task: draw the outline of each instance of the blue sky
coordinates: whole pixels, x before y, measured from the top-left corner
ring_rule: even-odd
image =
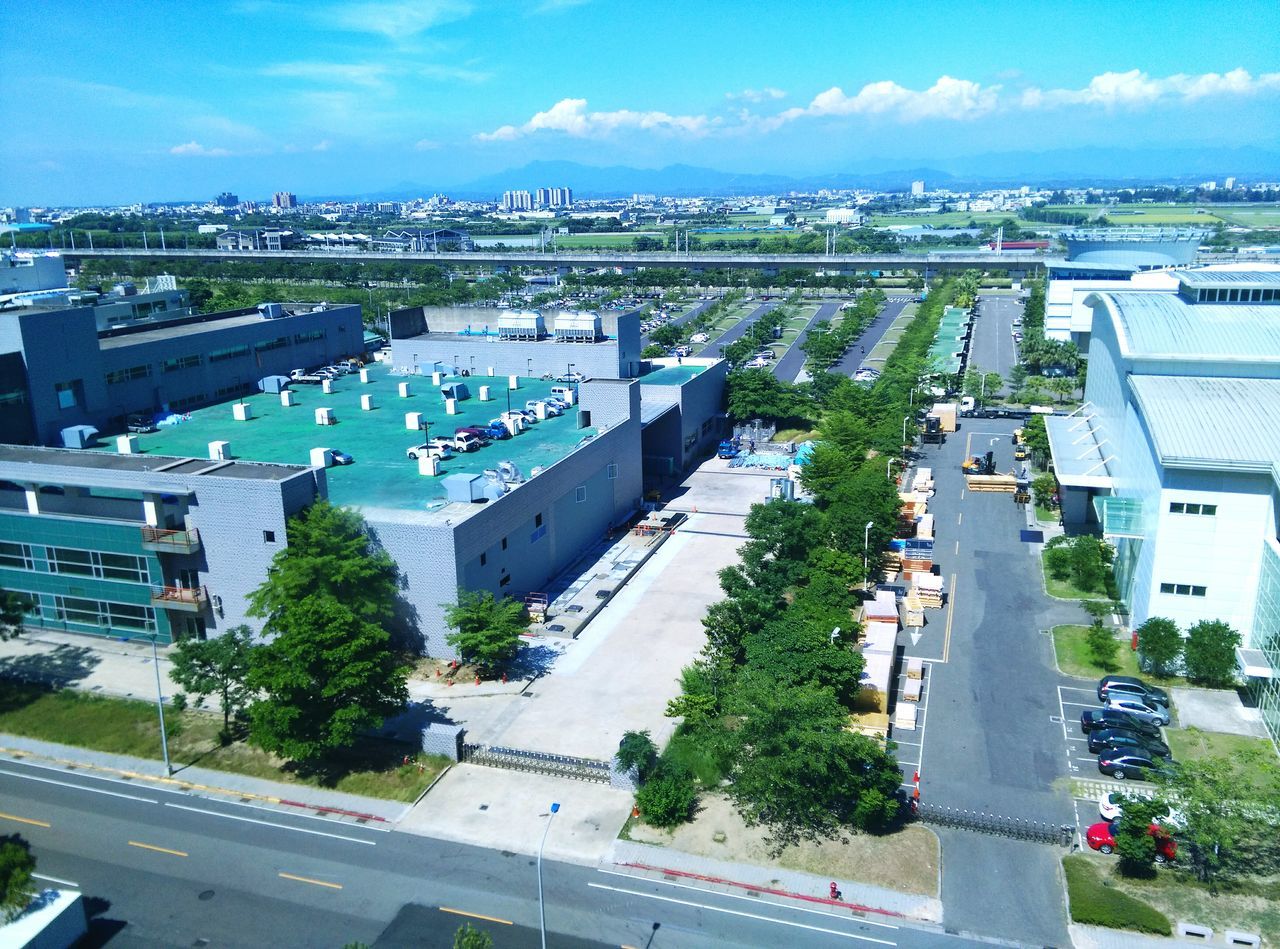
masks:
[[[1039,152],[1088,146],[1154,148],[1257,146],[1280,150],[1280,2],[1260,2],[942,2],[834,0],[648,2],[644,0],[419,0],[154,2],[49,1],[1,4],[0,204],[60,204],[206,198],[223,189],[258,198],[283,189],[304,195],[368,193],[410,181],[437,190],[540,158],[655,168],[679,162],[748,173],[814,174],[853,167],[930,165],[947,158],[1013,151]]]

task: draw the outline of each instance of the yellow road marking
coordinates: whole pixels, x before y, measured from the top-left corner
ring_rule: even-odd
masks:
[[[946,663],[949,658],[949,650],[951,638],[952,626],[955,611],[956,589],[956,576],[953,572],[950,579],[950,594],[948,602],[948,615],[945,633],[943,656],[941,662]]]
[[[278,877],[334,889],[344,889],[341,884],[295,875],[284,872],[279,872]]]
[[[513,925],[512,921],[490,916],[444,907],[439,907],[440,911],[451,914],[463,916],[482,920],[507,925]]]
[[[135,847],[182,857],[189,857],[187,852],[161,847],[135,841],[128,841],[129,845]]]
[[[5,813],[0,813],[0,819],[5,819],[35,826],[50,828],[52,825],[47,822],[36,819],[25,818]]]

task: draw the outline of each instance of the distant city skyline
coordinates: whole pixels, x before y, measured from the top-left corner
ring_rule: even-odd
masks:
[[[0,49],[6,137],[0,148],[0,205],[120,203],[210,197],[225,190],[253,196],[371,193],[409,182],[440,191],[537,160],[653,168],[686,164],[745,174],[805,176],[867,166],[932,168],[979,154],[1132,149],[1155,154],[1200,148],[1280,150],[1280,6],[1247,0],[1213,11],[1198,3],[989,3],[973,9],[918,3],[669,4],[596,0],[428,0],[297,4],[260,0],[182,6],[138,0],[105,6],[87,3],[17,4],[0,8],[0,29],[12,40]]]

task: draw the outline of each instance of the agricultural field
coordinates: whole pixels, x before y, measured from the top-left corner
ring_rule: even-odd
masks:
[[[1104,209],[1108,220],[1114,225],[1196,225],[1210,227],[1223,221],[1211,208],[1187,205],[1153,205],[1120,205]]]
[[[556,246],[562,249],[604,248],[630,248],[636,238],[647,237],[666,240],[666,231],[647,230],[643,231],[616,233],[588,233],[557,236],[555,240]]]
[[[1214,209],[1215,215],[1229,224],[1253,229],[1272,228],[1280,228],[1280,207],[1272,205],[1266,206],[1247,206],[1235,205],[1233,206]]]
[[[884,228],[894,226],[925,226],[937,228],[948,228],[967,227],[970,221],[980,227],[987,224],[999,225],[1003,221],[1017,218],[1017,213],[1013,211],[1003,212],[946,212],[927,214],[873,214],[868,220],[869,225],[876,228]]]

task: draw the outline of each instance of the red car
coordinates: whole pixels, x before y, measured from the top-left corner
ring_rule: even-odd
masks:
[[[1091,848],[1105,854],[1114,852],[1115,843],[1114,834],[1118,821],[1095,823],[1089,827],[1086,833],[1086,840]],[[1153,823],[1148,827],[1148,834],[1155,838],[1156,846],[1155,863],[1173,862],[1176,858],[1177,848],[1176,841],[1160,826]]]

